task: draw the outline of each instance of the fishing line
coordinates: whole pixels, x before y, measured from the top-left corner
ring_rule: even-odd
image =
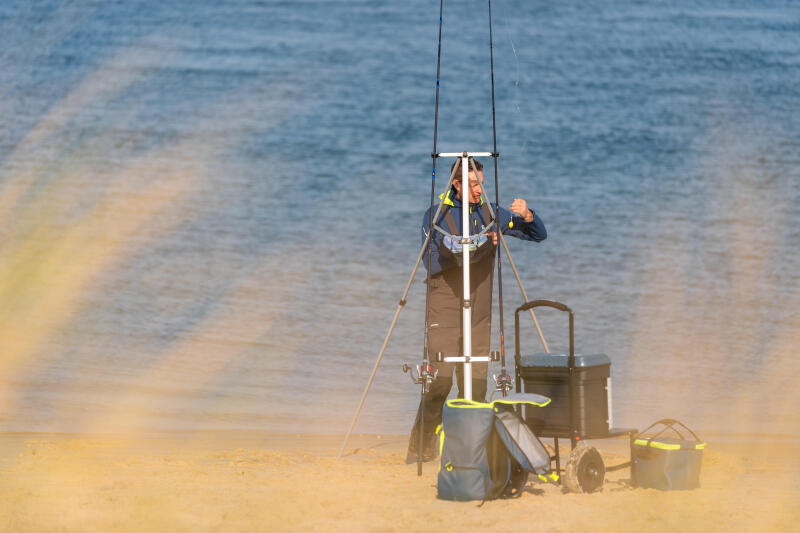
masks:
[[[525,123],[519,119],[522,115],[520,104],[520,60],[514,43],[509,30],[508,18],[506,15],[505,4],[500,2],[501,12],[501,19],[503,27],[503,31],[510,45],[515,61],[515,66],[516,76],[514,84],[513,98],[514,106],[516,111],[517,121],[514,123],[521,124]],[[523,142],[521,152],[525,153],[528,141],[526,135],[522,135]]]
[[[433,139],[431,184],[429,217],[429,230],[432,239],[435,192],[437,153],[439,100],[443,15],[443,0],[440,0],[437,59],[435,94],[434,132]],[[426,298],[425,318],[423,348],[423,369],[427,374],[430,361],[428,345],[430,318],[430,299],[432,246],[429,241],[427,253]],[[418,475],[422,476],[422,460],[424,441],[424,404],[427,384],[423,383],[421,387],[421,401],[419,411],[419,435],[417,451],[417,467]]]
[[[489,22],[490,69],[492,110],[493,152],[492,156],[494,165],[495,197],[495,203],[499,209],[499,204],[498,154],[497,147],[496,116],[495,101],[495,90],[493,66],[493,43],[492,20],[492,9],[491,0],[488,0]],[[503,308],[502,275],[502,255],[498,249],[497,254],[498,284],[499,325],[500,335],[500,348],[502,371],[501,377],[505,377],[504,321]],[[498,222],[496,229],[498,232],[502,231]],[[506,390],[504,386],[501,394],[506,395]]]

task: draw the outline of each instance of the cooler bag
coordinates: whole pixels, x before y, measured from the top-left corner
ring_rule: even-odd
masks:
[[[635,438],[633,445],[633,478],[636,485],[643,488],[653,488],[661,490],[682,490],[698,488],[703,450],[707,444],[699,439],[695,433],[679,421],[670,419],[663,419],[654,423]],[[646,436],[647,432],[660,425],[665,426],[650,436]],[[670,429],[675,436],[661,436]],[[687,438],[691,435],[692,439]]]

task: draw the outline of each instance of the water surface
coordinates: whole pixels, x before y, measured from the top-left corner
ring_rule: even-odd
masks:
[[[0,9],[0,105],[4,127],[0,139],[0,336],[0,429],[17,431],[240,430],[304,433],[344,433],[418,253],[420,219],[429,201],[438,2],[81,2],[5,2]],[[493,2],[496,96],[501,204],[525,197],[549,228],[544,244],[510,243],[528,294],[565,302],[575,310],[578,352],[605,352],[613,360],[615,422],[636,427],[668,415],[708,431],[800,434],[796,392],[800,253],[800,8],[792,2],[697,1],[660,2]],[[486,4],[445,1],[439,140],[441,151],[492,150]],[[421,357],[424,287],[419,276],[382,364],[356,431],[401,434],[410,423],[419,393],[399,368]],[[539,317],[552,349],[566,350],[565,318],[542,310]],[[512,311],[522,300],[508,268],[504,270],[506,337],[513,335]],[[541,350],[529,321],[523,321],[523,352]]]

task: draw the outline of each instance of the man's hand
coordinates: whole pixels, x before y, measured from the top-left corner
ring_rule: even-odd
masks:
[[[522,217],[527,222],[533,222],[533,215],[532,211],[528,209],[526,201],[517,197],[512,203],[510,207],[510,211]]]

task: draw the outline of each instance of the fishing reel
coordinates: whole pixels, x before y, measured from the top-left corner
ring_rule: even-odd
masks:
[[[513,386],[513,380],[511,376],[506,373],[505,369],[504,360],[501,371],[499,375],[494,374],[493,377],[495,384],[495,390],[498,392],[502,392],[504,396],[508,392],[512,390]],[[492,351],[490,354],[491,361],[496,362],[501,361],[501,355],[499,351]]]
[[[402,369],[404,373],[409,373],[413,383],[417,385],[423,385],[425,393],[429,393],[431,385],[438,375],[438,369],[435,369],[432,365],[425,363],[424,366],[420,365],[416,365],[416,375],[413,369],[407,364],[403,363]]]
[[[513,386],[513,378],[504,371],[503,371],[498,375],[492,375],[495,382],[495,390],[504,394],[512,390]]]

